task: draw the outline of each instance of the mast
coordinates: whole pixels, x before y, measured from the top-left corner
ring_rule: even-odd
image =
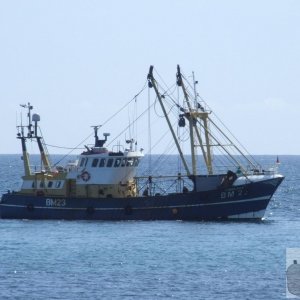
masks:
[[[187,95],[185,87],[183,83],[179,65],[177,65],[177,75],[176,73],[177,81],[177,85],[181,87],[183,91],[190,113],[185,115],[189,122],[190,141],[191,147],[192,168],[193,175],[196,175],[196,158],[195,153],[194,130],[194,122],[192,112],[192,108],[189,101],[188,95]]]
[[[196,164],[195,147],[196,147],[194,139],[194,130],[195,130],[203,156],[207,169],[209,175],[213,174],[210,142],[208,132],[208,124],[207,120],[208,116],[208,112],[202,111],[198,111],[192,108],[189,97],[182,79],[182,77],[179,64],[177,67],[177,84],[181,87],[183,91],[184,97],[188,106],[189,113],[185,113],[185,117],[188,119],[190,127],[190,134],[191,150],[193,170],[194,176],[196,173]],[[198,117],[203,120],[205,131],[206,152],[205,151],[201,135],[197,126],[196,125]],[[194,78],[194,73],[193,75],[194,86],[195,100],[196,109],[198,104],[197,101],[197,96]]]
[[[207,120],[209,119],[208,114],[207,112],[203,112],[200,117],[203,121],[205,130],[205,137],[207,152],[207,166],[209,174],[212,174],[212,163],[211,148],[209,134],[208,122]]]
[[[21,139],[22,151],[22,158],[24,165],[25,176],[27,176],[31,175],[30,165],[28,152],[27,151],[26,142],[26,138],[24,136],[24,131],[22,126],[21,128],[21,133],[18,133],[17,136],[18,139]]]
[[[42,137],[40,136],[38,136],[37,131],[38,123],[40,120],[40,115],[36,114],[33,114],[32,119],[32,120],[35,124],[34,125],[34,137],[36,138],[41,157],[42,162],[46,171],[50,171],[51,169],[51,165],[48,156],[45,151],[44,148],[42,141]]]
[[[205,145],[203,145],[202,139],[197,126],[194,124],[195,131],[197,135],[207,168],[209,175],[213,174],[212,163],[212,153],[211,149],[212,147],[211,140],[215,141],[218,146],[222,148],[241,169],[244,175],[246,171],[243,167],[226,148],[212,133],[209,127],[209,124],[212,124],[229,142],[246,160],[254,168],[255,166],[241,151],[221,129],[217,125],[209,116],[210,112],[206,111],[197,101],[197,95],[196,86],[197,82],[194,77],[194,72],[193,75],[193,84],[195,98],[194,99],[195,105],[195,109],[191,108],[190,100],[185,88],[180,71],[180,68],[178,64],[177,69],[177,83],[179,82],[183,90],[184,96],[188,105],[189,113],[185,113],[185,117],[191,122],[191,116],[192,114],[194,123],[198,122],[200,126],[203,130],[204,134]],[[204,147],[206,145],[206,152],[205,154]],[[191,147],[196,146],[191,143]],[[191,141],[194,139],[191,135]]]
[[[19,105],[24,108],[28,108],[28,114],[27,112],[28,122],[27,128],[28,130],[27,137],[25,136],[24,129],[25,126],[22,125],[22,120],[20,126],[18,126],[16,127],[21,129],[20,130],[22,131],[17,133],[17,138],[21,140],[22,152],[22,159],[24,164],[24,168],[25,176],[27,176],[31,175],[30,165],[29,156],[27,149],[26,142],[26,138],[31,138],[33,131],[32,133],[31,126],[32,128],[31,119],[31,110],[33,109],[33,105],[32,107],[28,101],[28,104]]]
[[[17,135],[17,138],[21,139],[22,148],[24,165],[25,175],[31,175],[30,165],[29,160],[29,155],[27,151],[26,143],[26,139],[30,139],[35,138],[37,141],[41,157],[41,159],[46,171],[50,171],[51,167],[50,162],[48,156],[45,152],[44,147],[42,141],[42,137],[38,135],[37,131],[38,123],[40,120],[40,116],[37,114],[33,114],[31,119],[31,111],[33,107],[28,101],[28,104],[24,104],[20,106],[28,109],[27,118],[28,116],[28,125],[26,126],[28,131],[26,136],[25,137],[24,131],[24,127],[26,127],[22,125],[17,127],[21,128],[21,134],[20,131]],[[34,131],[33,129],[32,120],[34,123]]]
[[[162,109],[164,115],[172,135],[176,145],[178,151],[188,176],[192,175],[191,174],[188,167],[187,163],[184,157],[178,141],[175,133],[173,129],[170,121],[163,103],[162,98],[162,97],[159,92],[158,89],[156,81],[153,76],[153,67],[151,64],[147,78],[148,80],[148,85],[151,89],[153,87],[154,89]]]
[[[41,139],[43,138],[38,136],[36,137],[39,149],[41,156],[42,162],[44,166],[46,171],[50,171],[51,169],[50,161],[49,160],[48,156],[45,152]]]

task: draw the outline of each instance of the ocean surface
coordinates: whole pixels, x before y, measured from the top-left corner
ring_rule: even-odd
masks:
[[[280,171],[286,178],[273,197],[265,216],[265,220],[258,222],[224,222],[140,221],[107,222],[97,221],[62,221],[0,220],[0,299],[252,299],[286,299],[286,248],[300,248],[300,156],[280,156]],[[17,190],[21,182],[20,177],[23,172],[22,162],[19,155],[0,155],[0,194],[9,189]],[[173,156],[158,165],[164,171],[173,168],[176,164]],[[276,156],[255,156],[257,160],[267,165],[274,164]],[[146,167],[141,164],[140,168]]]

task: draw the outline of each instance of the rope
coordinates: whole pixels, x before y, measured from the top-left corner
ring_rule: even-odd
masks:
[[[85,149],[84,147],[74,148],[62,146],[60,146],[48,144],[45,143],[44,145],[46,145],[48,147],[56,148],[69,150],[72,149],[72,150],[77,149],[83,149],[81,150]]]

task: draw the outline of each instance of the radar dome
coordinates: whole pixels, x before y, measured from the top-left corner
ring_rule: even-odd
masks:
[[[38,114],[33,114],[32,117],[32,121],[37,122],[41,121],[40,120],[40,115]]]

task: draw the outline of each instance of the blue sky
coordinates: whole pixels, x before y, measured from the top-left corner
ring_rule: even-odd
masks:
[[[91,133],[91,125],[100,124],[137,93],[144,84],[149,65],[153,63],[166,82],[173,82],[178,62],[187,75],[194,71],[199,82],[198,92],[207,101],[217,114],[252,154],[300,154],[299,130],[300,94],[300,1],[283,0],[279,1],[235,1],[167,0],[139,1],[135,0],[121,1],[67,1],[15,1],[0,1],[0,94],[2,115],[0,119],[1,137],[0,153],[19,153],[21,149],[16,138],[16,117],[20,113],[19,104],[30,101],[41,115],[43,132],[47,144],[74,147]],[[128,118],[120,118],[104,130],[115,134],[128,124]],[[147,149],[147,139],[140,138],[143,148]],[[51,153],[62,153],[62,150],[48,148]],[[146,97],[138,101],[141,107]],[[165,149],[156,148],[158,153]]]

